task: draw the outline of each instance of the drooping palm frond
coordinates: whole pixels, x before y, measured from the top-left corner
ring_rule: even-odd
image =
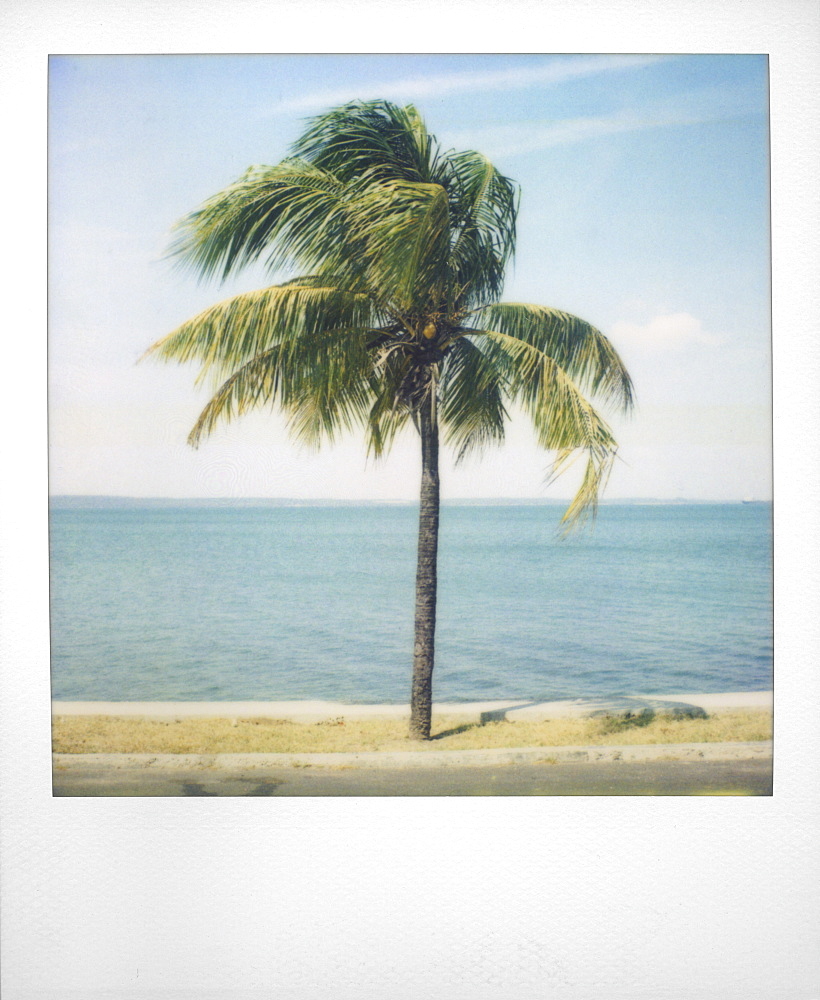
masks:
[[[283,377],[284,370],[279,358],[286,350],[286,345],[279,344],[242,365],[219,387],[200,414],[188,437],[188,443],[196,447],[221,423],[229,423],[235,418],[265,404],[275,405],[283,402]]]
[[[441,400],[439,415],[446,441],[456,450],[456,460],[460,461],[472,452],[480,452],[487,444],[501,444],[504,438],[504,426],[508,415],[504,405],[504,381],[499,369],[485,353],[467,338],[462,338],[454,342],[444,361],[440,386]]]
[[[198,361],[201,365],[200,378],[209,373],[220,379],[242,365],[256,358],[278,343],[287,342],[295,345],[302,339],[336,331],[338,336],[351,329],[369,330],[380,318],[367,294],[325,284],[319,278],[305,278],[284,284],[238,295],[208,308],[153,345],[145,354],[179,362]]]
[[[583,477],[579,487],[562,517],[563,534],[567,535],[575,528],[583,525],[590,519],[594,520],[597,514],[599,500],[605,488],[618,452],[613,442],[589,446],[586,450],[586,464]],[[580,453],[575,448],[559,452],[552,465],[547,485],[561,474],[578,459]]]
[[[489,356],[504,379],[507,396],[522,406],[532,419],[538,444],[546,450],[558,452],[558,456],[553,466],[553,476],[563,471],[580,450],[587,454],[587,466],[581,485],[562,520],[570,528],[582,523],[588,515],[595,515],[600,491],[608,478],[617,450],[617,445],[609,427],[586,398],[564,368],[540,348],[508,334],[493,330],[483,330],[480,334],[482,350]]]
[[[579,386],[626,410],[633,404],[633,388],[631,379],[621,359],[611,343],[598,329],[577,317],[562,311],[541,306],[521,303],[496,303],[476,310],[474,316],[476,322],[526,343],[547,355],[569,375]]]
[[[331,174],[303,161],[289,159],[276,166],[253,166],[241,177],[177,224],[171,254],[203,277],[225,278],[246,266],[260,260],[272,270],[294,264],[309,272],[333,270],[333,263],[340,259],[349,266],[346,242],[345,185]]]
[[[367,441],[368,453],[379,459],[387,454],[396,436],[407,424],[411,416],[411,411],[402,395],[402,387],[413,364],[412,356],[400,349],[380,356],[377,361],[371,381],[371,387],[373,402],[368,418],[367,429]]]
[[[217,390],[200,415],[189,437],[190,443],[196,446],[222,422],[227,422],[253,409],[267,405],[280,408],[287,416],[291,431],[297,439],[316,447],[325,439],[332,442],[340,430],[347,430],[366,421],[372,398],[371,382],[372,360],[365,343],[366,330],[350,331],[318,331],[294,340],[285,340],[262,352],[236,368]]]
[[[372,372],[372,358],[366,348],[364,330],[341,331],[342,337],[335,336],[319,338],[305,350],[300,350],[301,362],[297,368],[293,363],[296,357],[291,354],[290,365],[293,394],[285,410],[289,415],[289,428],[296,439],[311,447],[318,448],[324,440],[333,443],[339,433],[366,425],[372,402],[371,376]]]

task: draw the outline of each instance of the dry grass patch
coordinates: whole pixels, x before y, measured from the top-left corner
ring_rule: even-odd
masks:
[[[697,719],[658,716],[651,720],[605,717],[590,719],[558,719],[539,722],[503,721],[480,724],[473,716],[434,716],[433,739],[423,744],[407,739],[407,719],[397,718],[353,720],[330,719],[310,724],[278,719],[185,718],[168,720],[115,716],[56,716],[53,721],[53,748],[56,753],[201,754],[232,753],[330,753],[408,750],[423,751],[560,746],[676,744],[680,743],[761,741],[772,739],[772,715],[763,711],[728,711]]]

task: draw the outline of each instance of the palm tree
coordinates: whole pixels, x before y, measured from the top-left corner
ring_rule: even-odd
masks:
[[[286,413],[295,437],[315,445],[357,425],[364,427],[370,454],[381,456],[410,421],[421,439],[421,483],[410,736],[422,740],[430,736],[436,607],[440,432],[459,460],[490,443],[501,442],[511,403],[530,414],[540,446],[557,453],[553,468],[557,474],[580,452],[587,456],[580,487],[563,518],[568,529],[593,512],[617,450],[612,433],[585,393],[628,409],[632,400],[631,380],[613,346],[596,328],[570,314],[536,305],[499,303],[505,267],[513,255],[518,196],[516,186],[478,152],[443,151],[415,108],[379,101],[350,103],[312,119],[289,157],[276,166],[255,166],[179,224],[173,253],[202,276],[225,278],[253,262],[302,276],[218,303],[187,322],[148,350],[164,360],[200,362],[201,376],[213,376],[215,391],[188,436],[194,447],[218,425],[261,405]]]

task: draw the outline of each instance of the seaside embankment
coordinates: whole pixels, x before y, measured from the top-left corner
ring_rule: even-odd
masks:
[[[186,721],[211,720],[211,726],[291,724],[306,733],[309,727],[373,726],[382,720],[393,726],[408,715],[407,705],[348,705],[330,702],[113,702],[53,703],[55,729],[83,719],[91,721],[97,742],[86,737],[72,751],[54,753],[54,794],[59,795],[248,795],[607,794],[770,794],[771,787],[772,740],[743,738],[742,733],[721,739],[704,730],[691,742],[665,742],[649,729],[650,722],[671,720],[660,732],[687,732],[686,724],[699,718],[771,715],[772,692],[737,693],[663,695],[555,702],[509,701],[435,705],[434,716],[448,721],[443,738],[469,730],[479,734],[500,729],[492,723],[514,723],[504,727],[504,745],[472,749],[444,749],[437,739],[424,744],[382,739],[379,749],[329,752],[94,752],[106,743],[105,726],[115,721],[183,727]],[[610,726],[589,745],[567,745],[566,735],[553,746],[544,745],[543,735],[529,744],[536,723],[600,719]]]

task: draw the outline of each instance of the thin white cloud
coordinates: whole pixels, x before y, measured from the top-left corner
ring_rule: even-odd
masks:
[[[383,98],[397,100],[414,100],[462,92],[473,92],[521,90],[536,86],[553,85],[571,79],[609,72],[637,69],[670,57],[649,55],[560,56],[538,65],[524,65],[480,72],[457,72],[433,76],[427,75],[377,83],[364,88],[356,87],[355,99],[368,100]],[[273,115],[307,112],[352,100],[351,87],[312,92],[279,104],[267,113]]]
[[[639,109],[620,109],[607,115],[570,119],[560,119],[542,122],[528,121],[467,132],[452,136],[455,146],[478,148],[491,158],[519,155],[561,145],[569,145],[606,136],[655,128],[696,124],[763,112],[765,96],[742,88],[705,88],[699,91],[677,95],[674,100],[653,102]]]
[[[665,315],[658,315],[645,324],[641,325],[624,321],[616,322],[612,327],[611,336],[614,343],[624,347],[631,347],[645,351],[656,352],[680,351],[694,345],[706,345],[713,346],[721,342],[719,338],[703,330],[701,321],[688,313],[676,313]]]
[[[573,144],[609,135],[638,130],[648,127],[674,123],[671,119],[648,119],[634,113],[618,112],[612,115],[562,120],[546,123],[524,122],[456,135],[453,139],[455,146],[480,148],[489,158],[519,155],[556,146]]]

